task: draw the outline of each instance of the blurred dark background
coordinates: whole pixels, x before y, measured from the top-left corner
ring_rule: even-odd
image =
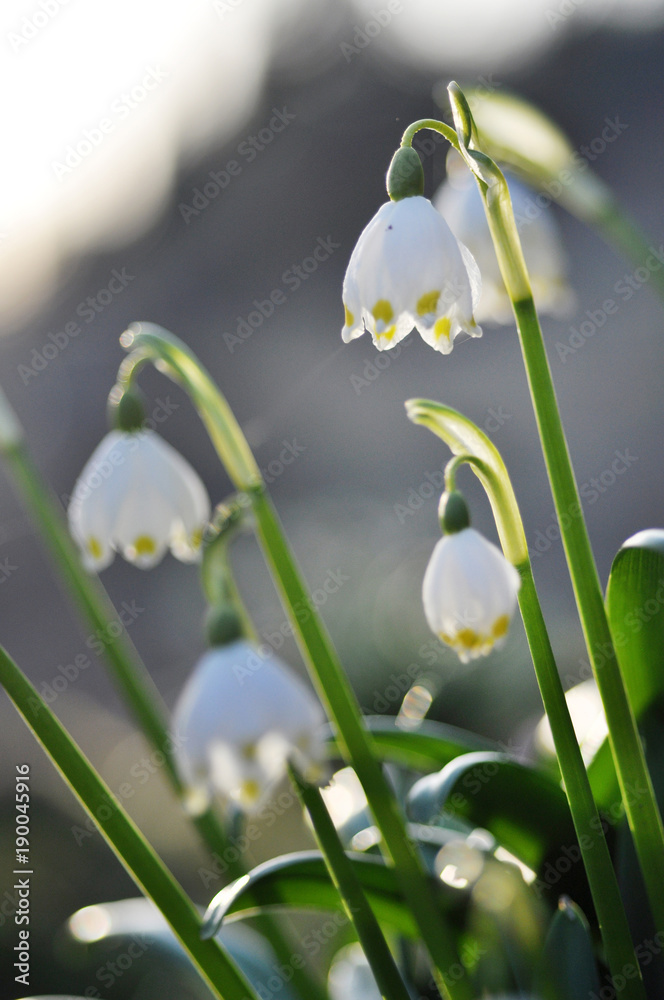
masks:
[[[423,1],[381,4],[239,0],[97,13],[64,7],[27,39],[36,9],[20,3],[6,16],[6,175],[3,188],[2,384],[25,429],[36,462],[64,504],[87,457],[106,431],[105,400],[123,356],[117,338],[131,320],[156,321],[188,342],[219,383],[249,437],[302,565],[365,710],[396,713],[405,676],[422,678],[435,696],[430,715],[523,748],[541,707],[521,625],[515,622],[503,652],[466,667],[428,635],[419,598],[422,574],[439,531],[431,488],[449,456],[438,440],[406,419],[402,402],[413,395],[440,399],[487,428],[511,470],[531,547],[555,522],[514,327],[485,326],[485,335],[442,358],[413,334],[398,356],[376,354],[368,336],[343,347],[341,287],[349,256],[360,231],[384,199],[384,172],[404,128],[414,119],[441,115],[431,95],[441,79],[514,91],[535,102],[567,132],[575,149],[587,144],[616,116],[629,127],[592,164],[660,248],[664,218],[661,195],[664,5],[629,3],[560,4],[463,5],[462,11]],[[662,525],[662,306],[647,283],[563,364],[556,349],[634,266],[556,208],[578,304],[569,319],[543,323],[578,480],[584,484],[609,469],[617,451],[630,453],[631,465],[585,510],[603,584],[621,541],[643,527]],[[83,814],[5,697],[0,695],[1,890],[11,886],[14,765],[31,763],[35,815],[35,933],[46,941],[75,907],[134,892],[98,835],[79,836]],[[125,805],[197,900],[205,904],[213,891],[196,872],[206,858],[174,811],[159,769],[139,784],[136,766],[147,754],[98,657],[55,701],[54,708],[115,791],[130,775],[137,792]],[[72,610],[28,518],[4,473],[0,479],[0,618],[3,643],[40,690],[86,649],[89,634]],[[139,608],[129,632],[169,706],[201,652],[203,604],[196,571],[169,558],[147,574],[117,559],[101,578],[115,604]],[[162,433],[199,470],[216,502],[231,490],[199,422],[181,391],[152,370],[140,379]],[[585,677],[583,643],[559,540],[533,561],[562,676]],[[237,574],[259,630],[298,671],[303,669],[292,641],[277,640],[284,617],[255,543],[243,537],[234,550]],[[293,816],[256,844],[253,861],[307,843]],[[487,502],[469,471],[461,474],[477,527],[496,538]],[[279,288],[286,298],[245,341],[236,337],[238,324]],[[113,126],[79,164],[64,171],[58,164],[103,120]],[[288,273],[310,255],[321,239],[332,252],[297,288]],[[426,159],[428,194],[444,179],[444,150]],[[0,939],[10,947],[14,928],[4,909]],[[300,453],[291,464],[278,467],[285,442]],[[114,272],[123,276],[122,292],[104,294]],[[322,588],[330,576],[341,584],[329,597]],[[80,334],[57,338],[74,321]]]

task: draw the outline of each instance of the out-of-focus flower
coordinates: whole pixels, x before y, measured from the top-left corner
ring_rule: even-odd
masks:
[[[504,643],[515,607],[520,586],[520,575],[514,566],[506,560],[501,551],[473,528],[468,527],[446,535],[437,543],[425,573],[422,592],[425,614],[430,628],[445,643],[452,647],[463,662],[485,655]]]
[[[185,685],[174,710],[172,724],[178,769],[188,792],[188,806],[193,813],[201,812],[208,806],[215,792],[247,811],[260,807],[270,789],[285,773],[289,759],[308,780],[318,780],[323,776],[325,752],[323,729],[325,717],[320,704],[295,674],[273,654],[264,655],[245,639],[238,639],[225,645],[214,647],[202,657]]]
[[[446,222],[427,199],[419,194],[384,204],[362,232],[351,256],[343,286],[345,322],[342,332],[344,343],[356,338],[368,330],[376,347],[381,351],[394,347],[416,327],[424,340],[435,349],[445,354],[451,353],[455,339],[462,331],[473,337],[480,337],[482,332],[475,322],[474,312],[479,296],[481,282],[479,270],[469,250],[455,238]]]
[[[159,562],[168,547],[183,562],[193,561],[198,557],[203,530],[210,514],[210,502],[206,489],[195,471],[179,453],[151,430],[129,433],[113,430],[103,439],[85,466],[76,483],[68,510],[70,531],[82,550],[85,566],[99,572],[111,563],[116,551],[141,568],[149,568]]]
[[[467,246],[474,257],[482,275],[482,293],[474,314],[480,322],[489,321],[505,324],[513,321],[512,309],[499,268],[480,194],[474,178],[456,153],[448,155],[448,177],[433,197],[433,204],[447,222],[454,235]],[[574,301],[574,295],[567,282],[567,259],[556,223],[550,211],[538,205],[537,194],[513,177],[508,176],[510,194],[536,306],[540,312],[560,317],[568,315]]]

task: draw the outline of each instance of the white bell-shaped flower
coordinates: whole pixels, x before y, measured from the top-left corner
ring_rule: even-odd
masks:
[[[475,338],[482,334],[474,319],[474,309],[479,297],[481,282],[479,270],[470,252],[453,235],[448,225],[425,197],[417,195],[384,204],[362,232],[351,256],[343,286],[345,321],[342,336],[345,343],[369,331],[378,350],[393,348],[416,327],[425,341],[443,354],[451,353],[455,339],[462,331]]]
[[[503,644],[515,609],[521,581],[518,570],[507,560],[499,549],[470,526],[460,531],[447,534],[437,543],[425,573],[422,592],[425,614],[430,628],[445,643],[452,647],[463,662],[486,654]]]
[[[106,435],[85,466],[76,483],[68,510],[70,531],[82,550],[85,566],[99,572],[111,563],[116,551],[141,568],[149,568],[159,562],[168,547],[178,559],[186,562],[198,559],[203,530],[210,516],[210,502],[206,489],[196,472],[178,452],[151,430],[129,433],[115,430]]]
[[[318,780],[324,773],[325,744],[323,733],[325,716],[319,703],[302,681],[274,655],[260,650],[243,638],[228,644],[211,648],[198,663],[180,695],[173,713],[172,728],[178,769],[187,790],[187,803],[193,813],[203,812],[216,792],[246,812],[259,808],[274,784],[285,775],[289,759],[309,780]]]
[[[474,314],[480,322],[491,321],[505,325],[513,321],[512,307],[501,274],[490,234],[483,204],[475,179],[456,153],[448,155],[448,177],[433,197],[433,205],[442,215],[456,237],[466,245],[474,257],[482,275],[482,293]],[[574,302],[574,295],[567,282],[567,260],[557,225],[548,207],[550,198],[543,209],[537,202],[537,194],[513,177],[508,176],[510,194],[536,306],[539,311],[562,318],[568,314]]]

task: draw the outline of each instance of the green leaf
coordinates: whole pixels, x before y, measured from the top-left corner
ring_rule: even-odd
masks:
[[[664,691],[664,531],[641,532],[625,543],[614,560],[607,589],[606,604],[613,637],[628,696],[636,717]]]
[[[554,996],[566,1000],[586,1000],[600,992],[600,984],[589,925],[581,909],[569,897],[562,896],[549,928],[542,958],[542,967],[539,973],[540,983],[539,993],[543,996],[551,996],[546,987],[553,988]]]
[[[364,721],[371,734],[376,754],[380,759],[418,771],[429,772],[438,770],[455,758],[470,751],[497,750],[496,742],[454,726],[427,720],[422,721],[416,730],[409,731],[400,727],[393,716],[367,716]],[[336,749],[336,742],[332,736],[329,742],[332,754],[340,755]]]
[[[664,694],[664,531],[652,529],[636,534],[626,541],[614,559],[606,592],[607,612],[618,660],[630,703],[637,720]],[[602,745],[589,767],[589,775],[594,793],[600,807],[607,807],[619,799],[618,783],[607,739]]]
[[[523,765],[500,753],[479,752],[467,754],[454,760],[439,773],[421,779],[412,787],[408,800],[409,813],[415,821],[426,823],[444,810],[490,832],[497,841],[536,872],[548,854],[562,844],[574,844],[576,839],[568,804],[561,788],[545,773]]]
[[[307,851],[282,856],[259,865],[249,873],[223,889],[213,898],[205,915],[202,934],[206,938],[212,937],[227,917],[244,918],[272,908],[326,909],[343,912],[343,904],[328,872],[321,854],[317,851]],[[385,866],[382,859],[370,856],[348,853],[355,872],[379,921],[389,925],[397,932],[411,938],[419,938],[419,932],[398,885],[394,870]],[[445,887],[439,880],[431,879],[441,913],[457,915],[463,907],[463,898],[460,893]]]
[[[426,426],[446,443],[455,456],[469,456],[473,470],[480,480],[488,495],[505,556],[516,566],[528,560],[528,549],[515,495],[501,455],[486,434],[464,415],[437,402],[421,399],[410,399],[405,404],[408,417],[414,422]]]

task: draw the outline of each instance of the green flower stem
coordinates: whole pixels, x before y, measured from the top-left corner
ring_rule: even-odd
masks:
[[[555,395],[551,373],[533,300],[513,302],[534,407],[568,565],[587,648],[606,714],[610,743],[625,809],[637,852],[652,911],[658,930],[664,930],[664,832],[634,715],[630,706],[614,649],[598,577]]]
[[[501,511],[497,524],[503,551],[520,572],[522,583],[519,594],[519,603],[545,710],[549,720],[566,793],[601,931],[608,965],[612,975],[620,975],[627,965],[639,970],[618,885],[595,802],[574,730],[536,591],[520,513],[508,473],[501,455],[484,432],[455,411],[428,400],[411,400],[406,404],[409,418],[426,426],[444,440],[455,454],[445,467],[446,490],[454,490],[457,470],[464,463],[468,463],[483,485],[494,511]],[[629,981],[632,1000],[644,1000],[643,987],[639,978]]]
[[[164,372],[182,384],[191,397],[236,488],[251,496],[258,537],[278,588],[309,673],[330,718],[336,725],[339,742],[346,760],[355,768],[382,837],[382,847],[394,864],[403,891],[432,960],[439,988],[445,1000],[472,1000],[467,976],[454,981],[449,970],[460,965],[446,927],[427,882],[420,857],[406,833],[403,818],[391,788],[373,751],[371,737],[363,723],[360,708],[300,574],[245,438],[227,403],[208,374],[184,344],[161,328],[151,324],[132,324],[121,340],[125,348],[132,351],[120,370],[118,383],[129,387],[137,366],[149,358]],[[225,455],[243,455],[243,462],[226,465]]]
[[[434,119],[423,119],[415,122],[408,127],[404,133],[401,142],[401,147],[411,147],[413,139],[416,133],[422,129],[429,129],[435,131],[444,136],[457,151],[459,151],[459,139],[454,129],[442,122]]]
[[[167,768],[178,792],[183,791],[172,760],[171,741],[164,721],[165,711],[159,692],[124,629],[116,638],[110,634],[108,625],[118,620],[117,612],[97,577],[86,572],[82,566],[79,551],[69,535],[57,500],[34,464],[24,444],[20,442],[4,449],[4,456],[15,483],[40,531],[51,556],[77,606],[94,631],[102,634],[105,655],[111,666],[118,685],[148,740],[165,755]]]
[[[319,789],[306,783],[292,766],[290,772],[291,781],[304,807],[310,816],[317,842],[323,854],[330,876],[342,899],[347,916],[353,924],[372,971],[384,1000],[410,1000],[410,996],[384,937],[380,926],[340,841]]]
[[[254,990],[216,939],[202,940],[200,936],[202,920],[193,904],[145,839],[79,748],[11,658],[0,647],[0,680],[21,715],[133,879],[145,894],[158,906],[201,976],[216,996],[222,1000],[259,1000]]]
[[[607,964],[613,977],[624,977],[625,968],[639,968],[621,895],[600,819],[571,719],[535,586],[531,563],[529,559],[518,567],[522,581],[519,597],[519,604],[529,644],[543,703],[550,725],[559,764],[583,861],[599,923]],[[626,980],[624,988],[625,1000],[645,1000],[645,991],[640,974],[635,978]]]
[[[518,294],[518,289],[530,287],[520,242],[505,178],[494,162],[482,152],[465,144],[460,150],[468,166],[475,173],[502,273],[515,315],[534,410],[571,579],[588,652],[605,710],[610,742],[624,805],[657,928],[664,932],[664,830],[634,717],[616,658],[600,585],[558,406],[550,367],[532,294]],[[464,95],[454,82],[448,88],[458,137],[475,136],[471,113]]]
[[[117,621],[117,613],[97,577],[89,574],[82,567],[79,554],[64,524],[57,502],[32,461],[19,432],[9,440],[5,437],[2,451],[14,479],[73,598],[94,632],[99,631],[104,635],[105,655],[111,667],[113,675],[145,738],[163,754],[166,773],[178,798],[182,799],[184,790],[173,759],[172,740],[167,729],[166,710],[158,690],[125,631],[113,636],[108,632],[109,623]],[[229,846],[226,832],[213,809],[208,809],[203,813],[191,818],[201,837],[212,853],[224,854],[225,848]],[[260,917],[260,929],[271,943],[281,961],[289,962],[293,949],[276,922],[269,914]],[[321,1000],[327,995],[304,970],[295,969],[293,978],[305,994]],[[243,866],[236,862],[227,864],[229,872],[234,879],[246,873]],[[0,397],[0,422],[3,401]],[[0,428],[0,448],[3,435]]]

